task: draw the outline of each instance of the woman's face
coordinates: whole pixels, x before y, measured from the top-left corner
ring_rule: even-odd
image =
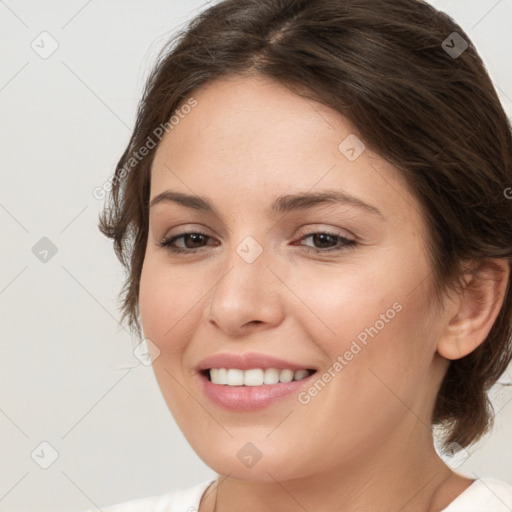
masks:
[[[183,109],[179,123],[164,137],[155,155],[151,179],[149,235],[140,284],[140,314],[145,335],[161,352],[152,364],[162,393],[180,428],[198,455],[215,471],[240,479],[274,481],[316,474],[384,454],[398,458],[418,451],[420,444],[431,439],[429,415],[447,363],[436,352],[440,328],[438,313],[430,307],[432,275],[425,251],[425,228],[419,206],[392,165],[363,146],[348,121],[329,108],[293,94],[283,86],[263,78],[232,78],[217,81],[194,93],[195,107]],[[337,193],[337,201],[297,199],[293,197]],[[201,197],[204,202],[172,200],[171,193]],[[232,370],[214,372],[214,382],[208,381],[208,368]],[[164,238],[171,244],[166,248],[159,244]],[[298,381],[274,383],[276,378]]]

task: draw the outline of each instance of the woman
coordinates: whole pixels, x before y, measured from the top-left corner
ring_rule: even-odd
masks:
[[[220,477],[187,490],[118,505],[106,511],[228,512],[235,511],[503,511],[512,509],[512,486],[492,478],[470,479],[446,466],[433,447],[433,428],[438,429],[446,452],[462,451],[490,430],[493,413],[486,393],[506,369],[512,357],[512,290],[509,283],[512,252],[512,202],[505,191],[512,185],[512,140],[510,126],[483,64],[465,32],[446,15],[418,0],[226,0],[201,13],[162,55],[147,84],[132,138],[118,165],[109,204],[100,219],[102,233],[113,239],[116,252],[129,271],[124,291],[123,316],[146,341],[157,380],[171,412],[194,450]]]

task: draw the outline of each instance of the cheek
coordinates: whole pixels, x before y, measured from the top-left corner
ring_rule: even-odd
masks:
[[[142,268],[139,291],[139,304],[141,321],[147,338],[152,339],[157,345],[164,340],[174,340],[166,349],[179,346],[179,342],[185,335],[187,325],[196,322],[198,317],[201,313],[201,304],[206,291],[199,280],[195,277],[196,273],[192,271],[185,272],[178,266],[167,265],[158,255],[147,254]]]
[[[329,268],[312,268],[298,273],[294,268],[284,279],[302,300],[297,306],[295,317],[308,332],[310,339],[320,343],[332,353],[349,348],[345,345],[351,340],[358,339],[362,345],[378,331],[379,335],[389,330],[390,326],[402,322],[405,316],[418,313],[405,307],[407,286],[408,279],[403,272],[394,272],[390,265],[386,266],[384,261],[370,264],[352,264]],[[295,303],[295,298],[291,295],[290,300]],[[404,315],[404,308],[409,311]]]
[[[318,270],[306,273],[307,277],[299,280],[295,278],[297,294],[306,298],[303,315],[295,315],[310,339],[315,341],[329,357],[332,364],[342,355],[343,374],[361,390],[368,386],[368,379],[372,377],[369,369],[374,369],[377,376],[381,374],[391,384],[405,390],[409,383],[422,379],[428,369],[435,350],[436,333],[430,315],[428,298],[430,293],[427,264],[418,252],[403,258],[396,255],[363,265],[353,265],[343,268]],[[406,263],[414,260],[414,265]]]
[[[349,441],[348,445],[356,446],[362,438],[369,443],[374,441],[376,434],[383,435],[401,418],[410,414],[407,404],[420,415],[434,391],[428,384],[428,374],[435,348],[435,332],[431,329],[427,298],[429,292],[426,281],[418,286],[418,272],[390,261],[381,261],[374,267],[368,266],[358,271],[355,267],[349,272],[339,271],[336,278],[308,279],[302,283],[309,310],[314,311],[318,318],[308,312],[300,318],[301,326],[330,359],[317,377],[325,382],[309,389],[301,398],[308,423],[322,431],[333,447]],[[331,421],[325,422],[325,411],[329,411]]]
[[[165,283],[165,276],[158,272],[154,262],[150,255],[146,254],[141,274],[139,289],[139,304],[140,316],[144,331],[146,337],[156,341],[159,337],[155,335],[162,329],[166,317],[165,312],[168,307],[168,298],[165,297],[171,289],[161,285]]]
[[[160,350],[159,356],[154,360],[152,367],[164,397],[172,414],[180,424],[188,418],[190,397],[183,389],[183,358],[189,342],[193,337],[198,322],[201,309],[200,301],[206,291],[200,289],[199,283],[194,282],[194,272],[185,272],[178,266],[167,265],[158,254],[147,253],[142,268],[139,290],[139,301],[140,317],[145,337],[151,340]]]

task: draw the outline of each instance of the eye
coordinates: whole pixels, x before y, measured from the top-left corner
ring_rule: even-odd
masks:
[[[174,253],[193,253],[199,251],[206,241],[212,238],[205,233],[199,232],[184,232],[171,237],[162,239],[158,245]],[[320,244],[322,247],[313,247],[306,245],[307,250],[311,250],[318,253],[323,253],[331,251],[341,251],[353,248],[357,245],[356,241],[335,233],[325,232],[321,231],[304,234],[299,240],[300,241],[311,238],[314,244]],[[174,244],[181,239],[185,247],[178,247]]]
[[[183,232],[185,233],[178,234],[169,238],[164,238],[158,245],[174,253],[191,253],[195,252],[200,247],[196,247],[196,244],[200,243],[202,240],[211,238],[210,236],[204,233],[200,232]],[[174,244],[179,239],[187,240],[191,240],[191,244],[185,243],[185,248],[176,247]],[[188,246],[192,244],[192,247]]]
[[[356,241],[335,233],[327,232],[314,232],[303,235],[299,240],[304,240],[311,237],[314,243],[318,243],[323,246],[321,248],[305,246],[317,253],[322,253],[332,251],[341,251],[353,248],[357,245]],[[325,245],[334,244],[326,248]]]

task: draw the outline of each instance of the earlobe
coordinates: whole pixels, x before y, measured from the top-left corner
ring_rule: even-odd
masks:
[[[502,307],[510,275],[510,265],[506,259],[493,259],[484,260],[469,266],[470,271],[465,276],[465,284],[464,289],[451,296],[446,309],[448,313],[444,318],[445,322],[438,343],[438,353],[443,357],[450,360],[459,359],[473,352],[487,337]]]

